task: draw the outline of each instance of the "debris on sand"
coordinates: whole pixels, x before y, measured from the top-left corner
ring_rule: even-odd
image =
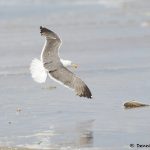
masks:
[[[42,87],[42,89],[52,90],[57,88],[55,87],[57,86],[49,86],[47,87]]]
[[[21,108],[17,108],[16,111],[17,112],[21,112],[22,111]]]
[[[11,120],[10,122],[9,120],[8,124],[12,124]]]
[[[150,106],[150,105],[141,103],[133,100],[134,101],[131,101],[124,103],[124,107],[127,108],[134,108],[139,107]]]

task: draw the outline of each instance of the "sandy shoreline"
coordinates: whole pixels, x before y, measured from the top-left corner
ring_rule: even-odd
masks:
[[[0,15],[1,19],[0,28],[0,37],[1,41],[0,48],[0,128],[0,150],[40,150],[44,149],[55,150],[125,150],[130,149],[130,144],[148,144],[150,136],[149,133],[150,116],[149,118],[150,111],[149,107],[134,110],[124,109],[122,104],[133,99],[149,105],[150,95],[150,35],[150,1],[144,0],[119,0],[81,0],[72,1],[64,0],[49,0],[45,1],[39,0],[29,0],[25,1],[15,0],[0,0]],[[46,83],[40,84],[34,82],[28,69],[33,58],[39,58],[44,44],[44,37],[41,37],[39,28],[41,25],[46,27],[57,33],[61,38],[63,43],[60,49],[60,54],[61,58],[70,60],[80,66],[76,69],[68,68],[72,71],[84,81],[92,91],[93,99],[90,100],[76,96],[74,92],[53,81],[48,76]]]
[[[0,150],[38,150],[36,149],[25,148],[17,147],[19,148],[13,147],[0,147]],[[51,150],[59,150],[57,149],[48,149]]]
[[[9,147],[0,147],[0,150],[36,150],[34,149],[22,148]]]

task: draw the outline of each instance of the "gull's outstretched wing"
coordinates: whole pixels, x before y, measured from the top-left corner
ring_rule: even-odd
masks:
[[[53,71],[49,71],[49,73],[50,77],[58,82],[63,84],[68,87],[74,89],[77,95],[81,97],[93,98],[92,97],[92,96],[91,92],[85,83],[78,77],[66,68],[63,66],[64,67],[59,67],[58,69]]]
[[[41,55],[41,60],[43,63],[44,68],[49,71],[51,71],[55,70],[58,66],[58,63],[60,66],[60,64],[62,65],[61,61],[60,63],[60,58],[58,54],[58,50],[61,44],[61,41],[57,34],[50,30],[46,28],[42,27],[40,27],[40,32],[43,37],[44,35],[46,39]]]

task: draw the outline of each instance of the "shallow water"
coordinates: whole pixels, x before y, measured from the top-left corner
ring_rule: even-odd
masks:
[[[149,44],[150,36],[149,20],[150,14],[150,2],[147,0],[91,0],[82,0],[72,1],[64,0],[60,1],[46,0],[30,0],[22,1],[16,0],[8,1],[0,0],[0,37],[1,41],[0,48],[0,125],[0,144],[3,146],[16,146],[40,149],[53,149],[70,150],[74,149],[99,150],[103,149],[108,150],[123,150],[130,149],[130,144],[149,144],[150,119],[149,115],[150,109],[149,107],[144,108],[127,110],[123,108],[123,103],[129,100],[138,100],[141,102],[149,104],[150,93],[149,95],[150,84],[149,80],[150,74],[150,42]],[[65,59],[69,59],[79,64],[79,68],[73,71],[85,81],[93,93],[93,99],[89,100],[75,96],[73,92],[48,79],[45,84],[38,84],[33,81],[29,72],[29,64],[34,57],[39,57],[44,41],[39,32],[39,25],[47,26],[59,34],[63,40],[63,44],[60,50],[60,55]],[[57,88],[50,88],[51,86]]]

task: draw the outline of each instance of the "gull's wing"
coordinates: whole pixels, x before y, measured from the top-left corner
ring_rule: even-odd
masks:
[[[40,27],[40,32],[43,37],[44,35],[46,39],[41,55],[41,60],[45,69],[49,71],[53,71],[53,70],[57,69],[58,65],[59,64],[63,65],[62,64],[60,61],[60,58],[58,54],[58,50],[61,44],[61,41],[58,35],[52,31],[46,28],[42,27]]]
[[[85,83],[78,77],[66,68],[63,66],[62,66],[57,69],[53,71],[49,71],[49,73],[50,77],[58,82],[63,84],[68,87],[74,89],[77,95],[81,97],[93,98],[92,97],[92,96],[91,92]]]

